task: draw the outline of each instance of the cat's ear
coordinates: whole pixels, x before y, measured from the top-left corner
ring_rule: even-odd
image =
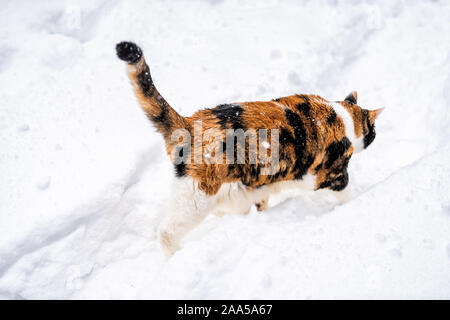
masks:
[[[348,94],[344,100],[345,101],[350,103],[357,104],[357,92],[355,91],[353,91],[349,94]]]
[[[374,110],[369,110],[369,117],[370,123],[374,124],[375,120],[384,109],[384,106],[383,108],[379,108]]]

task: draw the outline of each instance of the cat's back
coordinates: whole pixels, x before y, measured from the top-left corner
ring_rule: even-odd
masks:
[[[239,102],[219,105],[213,108],[208,108],[196,111],[192,116],[187,118],[190,122],[201,121],[203,125],[204,129],[213,128],[222,130],[231,129],[237,130],[240,129],[246,130],[251,129],[279,129],[283,127],[288,129],[293,126],[298,126],[300,120],[307,131],[314,123],[315,119],[327,118],[332,111],[332,108],[326,100],[316,95],[292,95],[267,101]],[[293,123],[293,116],[297,120]],[[297,119],[296,115],[301,118]]]

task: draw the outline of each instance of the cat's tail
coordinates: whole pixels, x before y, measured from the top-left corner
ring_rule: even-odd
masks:
[[[137,45],[131,42],[121,42],[116,45],[117,56],[128,64],[128,75],[133,85],[136,96],[142,108],[148,117],[166,140],[170,139],[172,132],[177,129],[187,129],[188,125],[187,121],[173,109],[161,95],[156,88],[152,80],[149,67],[145,61],[142,51]]]

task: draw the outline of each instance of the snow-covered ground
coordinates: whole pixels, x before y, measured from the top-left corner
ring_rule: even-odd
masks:
[[[3,1],[0,12],[0,298],[450,298],[450,40],[450,1],[218,1],[122,1]],[[155,238],[155,229],[165,213],[173,174],[161,139],[140,110],[126,76],[124,63],[116,58],[114,48],[120,40],[133,40],[143,47],[158,89],[180,113],[187,115],[199,108],[233,101],[264,100],[294,93],[315,93],[331,100],[343,99],[349,91],[358,90],[360,105],[368,108],[387,107],[377,123],[377,139],[367,150],[351,158],[350,177],[356,198],[344,205],[338,206],[326,191],[280,195],[266,212],[208,218],[184,240],[184,248],[167,261]]]

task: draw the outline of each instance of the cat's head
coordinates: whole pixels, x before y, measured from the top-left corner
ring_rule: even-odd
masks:
[[[385,108],[380,108],[373,110],[364,109],[357,105],[357,93],[358,92],[354,91],[347,95],[347,96],[342,103],[350,113],[352,116],[354,124],[354,129],[356,137],[361,141],[361,145],[360,150],[354,150],[357,151],[361,151],[369,146],[374,140],[376,135],[375,126],[375,120]]]

